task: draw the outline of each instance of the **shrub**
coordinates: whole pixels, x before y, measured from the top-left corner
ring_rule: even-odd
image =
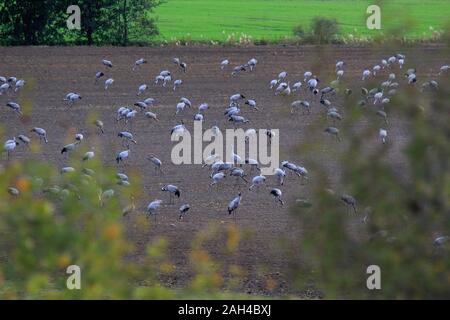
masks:
[[[124,220],[129,220],[134,227],[132,234],[146,234],[152,225],[152,219],[146,220],[144,211],[138,207],[124,217],[122,212],[134,199],[139,200],[141,187],[137,176],[131,175],[132,186],[119,185],[113,168],[104,168],[97,157],[86,163],[72,159],[70,164],[76,171],[62,174],[52,165],[35,160],[12,160],[0,168],[0,299],[142,299],[205,298],[223,298],[236,297],[232,292],[226,293],[221,290],[221,286],[229,285],[222,278],[220,266],[203,247],[204,238],[197,238],[191,249],[192,263],[185,265],[186,270],[193,269],[192,280],[185,288],[175,291],[165,285],[160,277],[170,275],[175,268],[167,254],[169,241],[162,237],[155,237],[147,247],[142,262],[128,258],[136,254],[136,249],[125,235]],[[81,290],[70,290],[65,286],[69,275],[66,271],[69,265],[78,265],[81,271]],[[211,235],[226,234],[225,243],[235,244],[238,230],[221,228]],[[113,196],[103,197],[104,190],[114,190]],[[72,155],[80,160],[84,151],[78,150]],[[227,252],[231,254],[236,249],[233,245]]]

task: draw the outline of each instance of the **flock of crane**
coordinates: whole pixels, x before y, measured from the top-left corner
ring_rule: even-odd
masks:
[[[340,92],[338,86],[340,79],[345,77],[345,61],[338,61],[335,66],[336,79],[326,86],[321,86],[321,81],[312,71],[306,71],[302,79],[291,84],[286,71],[281,71],[275,79],[269,81],[267,90],[272,90],[275,96],[297,96],[302,92],[303,99],[293,101],[290,106],[291,114],[301,110],[309,114],[315,101],[326,107],[326,116],[332,120],[333,126],[325,127],[324,132],[333,136],[340,142],[339,128],[335,124],[344,118],[332,100],[339,95],[353,95],[351,88]],[[397,54],[381,60],[379,64],[362,71],[361,81],[362,85],[360,105],[374,105],[378,114],[388,126],[388,117],[384,106],[390,103],[391,97],[395,95],[401,81],[414,86],[418,80],[416,69],[403,69],[406,57],[402,54]],[[250,168],[250,172],[260,171],[258,159],[242,159],[236,154],[232,154],[233,162],[224,162],[220,157],[213,155],[205,160],[203,167],[210,167],[211,186],[218,185],[228,175],[246,183],[250,183],[249,190],[257,189],[267,181],[263,174],[257,174],[247,181],[246,165]],[[158,115],[151,110],[155,102],[155,98],[147,97],[138,101],[132,106],[122,106],[117,109],[116,120],[129,124],[129,130],[115,133],[122,141],[123,150],[118,152],[115,159],[118,166],[130,156],[130,144],[136,144],[132,129],[133,118],[141,115],[153,121],[158,121]],[[283,160],[273,173],[280,186],[270,189],[270,193],[280,205],[284,205],[282,189],[287,172],[290,172],[301,179],[308,179],[308,170],[304,167],[289,161]],[[223,113],[234,126],[249,122],[241,113],[241,106],[244,105],[252,110],[259,110],[255,100],[246,98],[241,92],[230,95],[229,103]],[[7,95],[10,101],[5,105],[20,117],[22,113],[21,106],[16,102],[17,94],[26,84],[25,80],[14,77],[0,77],[0,95]],[[236,76],[243,72],[251,72],[258,66],[258,60],[253,58],[244,64],[230,67],[230,61],[226,59],[218,63],[218,68],[225,72],[232,67],[231,75]],[[172,79],[173,73],[168,70],[163,70],[154,78],[154,85],[169,86],[175,92],[184,82],[180,79]],[[107,76],[108,70],[115,67],[111,61],[105,59],[100,62],[105,70],[95,73],[95,82],[104,81],[104,90],[110,90],[114,85],[114,79]],[[24,134],[6,140],[4,150],[8,159],[19,144],[29,145],[31,138]],[[78,132],[74,138],[74,142],[61,147],[60,154],[73,152],[84,139],[84,135]],[[69,92],[62,100],[71,108],[76,108],[76,104],[82,99],[82,95],[76,92]],[[173,197],[181,197],[182,192],[176,185],[167,184],[160,190],[170,194],[169,204],[173,204]],[[235,216],[243,195],[239,193],[228,203],[227,212]],[[187,108],[192,108],[192,102],[183,96],[176,105],[174,114],[179,114]],[[345,205],[356,213],[357,211],[356,201],[351,195],[343,194],[339,197]],[[40,143],[48,143],[47,131],[43,128],[35,127],[29,131],[38,137]],[[163,163],[156,155],[151,154],[146,158],[155,166],[155,173],[163,174]],[[149,202],[147,208],[148,216],[155,215],[163,202],[160,198]],[[201,103],[192,120],[203,121],[205,112],[209,109],[208,103]],[[183,121],[168,130],[171,135],[180,135],[187,130]],[[438,80],[430,80],[422,83],[422,90],[438,90]],[[184,73],[188,72],[188,64],[175,57],[172,63]],[[179,220],[183,219],[190,209],[190,205],[184,202],[179,209]],[[150,84],[142,84],[137,89],[136,95],[140,98],[150,89]],[[129,184],[128,176],[122,171],[116,174],[120,184],[125,185]],[[366,89],[364,84],[371,78],[381,81],[374,89]],[[380,141],[384,144],[388,138],[387,128],[380,128],[378,133]],[[101,192],[100,197],[101,203],[114,195],[114,189]],[[148,62],[142,58],[134,62],[132,69],[136,70]],[[122,211],[125,216],[135,210],[135,206],[133,202]],[[105,133],[103,122],[96,119],[95,124],[101,134]],[[450,70],[450,65],[443,65],[435,79]],[[83,157],[83,161],[87,161],[95,156],[94,151],[87,151]],[[61,174],[75,171],[73,167],[62,167]],[[13,195],[18,196],[20,191],[13,187],[8,190]],[[217,122],[212,128],[213,133],[221,132]],[[269,139],[274,135],[273,131],[267,128],[266,133]],[[247,129],[246,135],[255,134],[255,129]],[[85,168],[83,173],[90,175],[94,173]]]

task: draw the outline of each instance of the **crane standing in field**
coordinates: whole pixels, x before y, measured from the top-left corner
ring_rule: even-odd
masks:
[[[147,209],[147,218],[149,218],[152,214],[154,217],[156,223],[156,213],[157,209],[161,206],[162,200],[156,199],[148,204]]]
[[[281,190],[277,188],[273,188],[272,190],[271,188],[270,194],[274,196],[277,201],[281,204],[282,207],[284,204],[283,200],[281,199],[282,195],[282,191]]]
[[[49,143],[48,142],[46,130],[45,130],[42,128],[36,127],[32,129],[29,131],[36,133],[39,137],[41,143],[42,141],[43,139],[45,143]]]
[[[147,60],[143,58],[139,58],[141,59],[136,60],[134,65],[133,67],[133,71],[140,66],[141,66],[147,63]]]
[[[347,206],[347,208],[352,208],[355,214],[357,213],[356,202],[355,198],[347,194],[343,194],[341,197],[341,199]]]
[[[236,218],[236,212],[240,204],[242,198],[242,194],[240,192],[234,199],[229,202],[227,209],[228,209],[228,213],[230,216],[233,212],[234,218],[235,220]]]
[[[183,220],[184,217],[190,209],[190,205],[188,204],[182,204],[184,205],[180,206],[179,211],[179,219],[180,221]]]

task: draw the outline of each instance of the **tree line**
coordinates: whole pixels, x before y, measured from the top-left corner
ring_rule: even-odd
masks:
[[[126,45],[133,41],[147,39],[158,34],[158,30],[154,19],[151,15],[153,9],[165,0],[42,0],[38,1],[32,0],[0,0],[0,45],[46,45],[67,44],[71,43],[92,45],[105,44],[117,44]],[[77,5],[80,9],[80,29],[68,29],[67,20],[70,15],[66,9],[71,5]]]

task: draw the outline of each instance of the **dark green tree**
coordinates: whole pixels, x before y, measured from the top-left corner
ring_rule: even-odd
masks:
[[[117,1],[109,0],[82,0],[77,3],[81,11],[81,30],[77,36],[77,40],[83,43],[87,43],[88,45],[106,43],[117,43],[120,39],[117,30],[118,20]]]
[[[121,0],[120,8],[119,8],[121,19],[120,28],[121,26],[121,38],[122,44],[126,45],[131,40],[136,40],[145,39],[150,36],[158,35],[158,30],[156,26],[155,21],[150,15],[153,9],[154,8],[164,2],[163,0]]]
[[[394,104],[384,110],[392,116],[388,124],[371,110],[358,105],[358,97],[347,98],[344,106],[347,116],[342,123],[342,139],[345,144],[342,148],[324,154],[312,144],[305,144],[298,150],[312,150],[315,159],[325,156],[343,170],[339,182],[332,184],[325,170],[317,161],[308,163],[316,179],[310,183],[312,207],[294,206],[293,212],[298,220],[298,241],[292,241],[290,252],[297,250],[299,259],[291,261],[294,279],[301,289],[312,285],[323,293],[325,298],[444,299],[450,295],[450,180],[450,143],[450,124],[448,120],[448,102],[450,95],[450,78],[439,77],[439,90],[423,90],[410,86],[396,96]],[[400,118],[407,137],[405,144],[394,161],[390,141],[385,145],[379,142],[373,146],[372,141],[380,127],[388,127],[391,122],[398,122]],[[367,290],[367,268],[372,264],[381,268],[381,290]],[[348,193],[356,199],[357,212],[343,202],[342,193]],[[318,122],[316,127],[311,127],[310,132],[323,130],[323,124]],[[356,124],[363,119],[369,124],[363,129]]]

